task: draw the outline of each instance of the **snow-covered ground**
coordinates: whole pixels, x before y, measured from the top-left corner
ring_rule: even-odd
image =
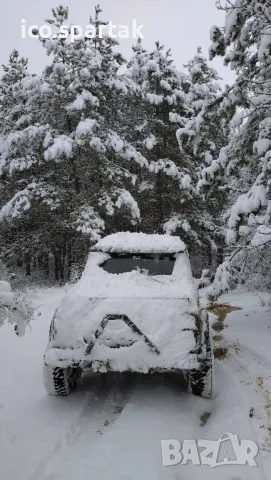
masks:
[[[49,397],[45,392],[42,379],[43,354],[47,343],[49,325],[55,308],[64,294],[64,289],[47,289],[28,293],[36,308],[35,319],[22,339],[15,335],[12,325],[4,325],[0,332],[0,479],[7,480],[147,480],[177,479],[266,480],[270,479],[271,463],[271,310],[268,295],[255,293],[233,292],[222,297],[220,301],[242,308],[228,314],[224,322],[225,328],[213,333],[222,337],[214,343],[228,348],[228,356],[215,362],[216,384],[217,393],[213,401],[194,397],[185,393],[181,380],[158,376],[131,375],[103,376],[86,376],[77,391],[68,397]],[[239,439],[251,439],[258,443],[260,452],[257,458],[258,468],[246,466],[224,466],[212,469],[208,466],[179,465],[163,468],[160,441],[164,439],[201,439],[216,440],[227,432],[238,434]],[[202,427],[200,417],[205,411],[212,414]]]

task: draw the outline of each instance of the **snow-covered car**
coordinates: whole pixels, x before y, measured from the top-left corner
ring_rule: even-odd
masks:
[[[49,341],[44,360],[44,384],[49,394],[58,395],[67,395],[76,385],[83,371],[101,372],[123,372],[128,371],[144,373],[161,372],[181,372],[187,381],[188,391],[200,396],[211,397],[213,384],[213,358],[207,311],[200,308],[196,283],[193,278],[188,254],[184,243],[176,236],[123,232],[107,236],[101,240],[92,248],[84,271],[79,281],[70,289],[55,313],[50,328]]]

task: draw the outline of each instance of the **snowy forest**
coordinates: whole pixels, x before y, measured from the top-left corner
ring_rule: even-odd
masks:
[[[118,50],[118,42],[110,37],[81,38],[73,43],[57,34],[55,39],[40,39],[40,48],[46,50],[48,62],[41,74],[29,72],[27,59],[14,50],[4,68],[0,81],[0,254],[2,276],[12,273],[26,278],[61,282],[77,278],[84,265],[89,248],[100,238],[113,232],[124,231],[179,235],[187,245],[195,277],[200,278],[203,271],[210,270],[215,295],[227,290],[233,283],[250,279],[255,286],[270,288],[271,205],[270,200],[271,142],[270,66],[271,54],[271,8],[267,1],[237,0],[233,3],[228,1],[216,6],[225,11],[225,26],[213,26],[210,35],[209,59],[205,57],[200,47],[181,69],[174,64],[170,49],[157,42],[149,52],[144,47],[144,41],[138,40],[126,61]],[[209,60],[219,55],[224,61],[235,73],[235,84],[225,87]],[[70,21],[67,8],[60,6],[52,10],[48,23],[58,32],[61,26]],[[107,24],[98,5],[90,21],[98,32],[100,24]]]
[[[30,0],[9,0],[3,7],[5,24],[2,29],[0,83],[0,475],[2,480],[219,480],[269,480],[271,467],[271,24],[271,0],[148,0],[142,1],[108,0],[99,6],[95,0],[67,0],[69,7]],[[101,28],[112,24],[112,17],[116,23],[135,19],[146,26],[146,38],[113,37]],[[35,32],[36,40],[12,34],[32,22],[42,22],[44,14],[49,16]],[[75,27],[72,11],[97,34],[72,37]],[[40,34],[45,23],[53,34],[46,37]]]

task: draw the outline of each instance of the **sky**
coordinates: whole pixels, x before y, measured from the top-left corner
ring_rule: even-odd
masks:
[[[132,27],[132,22],[135,18],[138,24],[144,24],[142,31],[144,35],[143,45],[148,50],[153,48],[154,42],[158,40],[168,48],[171,48],[173,57],[177,67],[181,69],[186,62],[195,55],[198,46],[202,46],[203,52],[207,57],[210,43],[209,36],[210,28],[214,25],[222,26],[224,22],[224,12],[218,11],[215,6],[215,0],[67,0],[51,2],[43,0],[0,0],[1,11],[3,12],[0,34],[0,65],[7,63],[9,55],[14,48],[19,50],[20,54],[29,58],[29,69],[34,73],[40,73],[47,60],[45,52],[37,39],[21,38],[21,20],[25,18],[27,26],[34,24],[40,26],[44,24],[44,18],[50,18],[51,8],[61,4],[69,7],[69,22],[85,27],[89,20],[89,16],[93,14],[95,5],[99,2],[103,10],[103,19],[110,21],[117,25],[124,24]],[[232,72],[223,65],[222,59],[215,59],[211,64],[216,68],[223,79],[222,83],[232,83],[234,78]],[[120,50],[125,57],[129,58],[131,51],[131,46],[135,41],[131,39],[120,39]]]

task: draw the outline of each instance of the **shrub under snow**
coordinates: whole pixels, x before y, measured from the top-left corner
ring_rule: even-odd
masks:
[[[0,281],[0,327],[6,322],[14,325],[14,329],[17,335],[23,336],[25,332],[25,328],[31,319],[33,315],[33,309],[25,300],[21,294],[16,292],[12,292],[9,282],[5,281]]]

